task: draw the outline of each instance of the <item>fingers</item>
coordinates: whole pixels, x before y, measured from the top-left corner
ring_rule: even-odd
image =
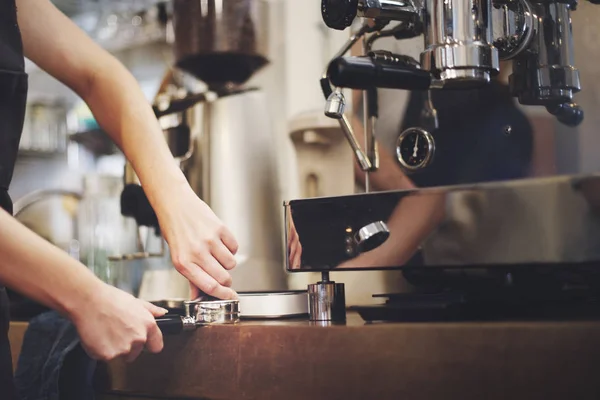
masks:
[[[152,353],[157,353],[161,352],[164,346],[163,337],[162,333],[153,318],[146,321],[146,335],[138,340],[133,341],[131,345],[131,349],[124,358],[128,362],[133,362],[141,353],[145,348]],[[142,302],[148,309],[147,305],[153,306],[148,303]],[[160,311],[161,315],[162,311]]]
[[[157,306],[151,303],[145,301],[141,301],[142,305],[154,316],[152,317],[161,317],[168,313],[168,310],[165,309]]]
[[[140,354],[144,348],[144,343],[140,343],[136,342],[136,343],[132,344],[131,350],[125,357],[126,362],[130,363],[134,361]]]
[[[201,260],[194,262],[195,265],[199,267],[211,277],[219,284],[226,287],[230,287],[232,283],[232,278],[228,271],[226,271],[220,263],[214,258],[209,254],[208,256],[204,256]]]
[[[200,296],[200,291],[190,280],[190,298],[191,300],[195,300],[199,298]]]
[[[226,228],[222,228],[221,233],[219,236],[224,245],[227,247],[232,255],[236,254],[238,250],[238,245],[237,241],[231,232]]]
[[[182,273],[190,282],[203,292],[208,295],[222,299],[237,299],[237,295],[235,291],[218,283],[217,281],[201,268],[197,265],[193,264],[183,269]]]
[[[236,260],[234,256],[231,252],[225,245],[224,243],[219,241],[212,246],[211,252],[214,257],[219,263],[221,266],[227,270],[231,270],[235,268],[236,264]],[[216,278],[216,276],[211,274],[212,276]],[[230,286],[229,284],[224,286]]]
[[[147,341],[146,344],[146,348],[152,353],[158,353],[162,351],[164,345],[162,332],[156,323],[149,328]]]

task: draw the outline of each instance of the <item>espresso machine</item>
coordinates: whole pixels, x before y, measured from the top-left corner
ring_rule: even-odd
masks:
[[[330,29],[343,30],[352,26],[350,38],[326,67],[320,82],[326,102],[324,114],[337,120],[355,156],[357,165],[365,174],[365,193],[287,201],[284,205],[287,249],[286,266],[289,273],[321,272],[322,280],[308,287],[312,320],[339,321],[345,318],[344,283],[330,281],[329,272],[400,269],[416,289],[410,293],[372,294],[387,301],[377,306],[354,307],[366,321],[492,318],[556,318],[600,316],[595,300],[599,294],[600,248],[600,177],[596,174],[568,175],[376,192],[369,191],[369,174],[380,170],[380,154],[377,143],[378,89],[392,89],[424,92],[428,99],[420,113],[421,124],[403,130],[397,137],[394,157],[397,165],[408,177],[433,166],[436,156],[436,131],[441,123],[430,95],[436,91],[458,92],[485,87],[500,73],[500,61],[512,63],[509,85],[510,94],[522,105],[542,107],[562,125],[576,128],[584,119],[584,109],[573,100],[582,87],[574,59],[571,13],[577,9],[577,1],[517,0],[321,0],[322,19]],[[419,59],[385,50],[374,50],[373,44],[381,38],[408,39],[423,36],[423,49]],[[364,146],[348,118],[344,90],[362,91]],[[345,55],[358,44],[362,44],[362,55]],[[506,135],[511,135],[511,125],[505,126]]]

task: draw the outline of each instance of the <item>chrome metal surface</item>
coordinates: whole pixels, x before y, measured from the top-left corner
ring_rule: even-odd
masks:
[[[426,12],[423,20],[424,28],[425,50],[421,55],[421,62],[422,68],[431,72],[444,82],[444,86],[449,87],[466,88],[489,82],[490,75],[499,72],[499,61],[497,48],[492,47],[491,0],[426,0],[425,5]]]
[[[534,34],[534,17],[531,9],[530,4],[527,0],[515,0],[495,5],[492,9],[494,47],[498,48],[500,60],[506,60],[511,59],[520,54],[530,45]]]
[[[308,314],[308,295],[306,291],[285,291],[281,292],[242,292],[238,293],[240,305],[240,318],[267,318],[271,319],[305,315]]]
[[[345,296],[344,283],[339,283],[322,281],[314,284],[308,285],[309,320],[314,321],[332,321],[337,322],[346,320]]]
[[[195,325],[214,324],[229,324],[239,322],[240,314],[239,300],[214,300],[210,301],[187,301],[184,303],[185,311],[184,324],[186,319],[190,321],[194,321]]]
[[[336,119],[342,119],[345,109],[345,99],[343,93],[338,89],[332,93],[327,100],[325,108],[325,115],[331,118]]]
[[[356,158],[356,160],[362,171],[369,171],[373,169],[373,165],[370,160],[369,156],[363,151],[358,142],[348,118],[344,115],[345,101],[343,94],[337,87],[330,95],[326,94],[327,100],[325,109],[325,113],[328,117],[338,119],[341,128]],[[350,50],[365,34],[369,32],[372,28],[368,23],[364,23],[357,32],[353,33],[349,40],[341,48],[332,59],[342,56]],[[322,75],[322,82],[328,81],[327,67]]]
[[[212,209],[235,236],[240,246],[236,257],[239,264],[231,272],[234,290],[241,291],[283,290],[287,288],[284,271],[281,267],[283,256],[281,243],[273,238],[281,237],[281,221],[279,214],[272,211],[279,207],[277,170],[275,141],[264,91],[250,90],[242,93],[216,98],[212,101],[197,104],[186,111],[186,118],[190,129],[194,151],[190,158],[182,164],[182,169],[192,188]]]
[[[410,18],[418,14],[420,10],[414,3],[412,0],[358,0],[358,12],[357,14],[359,17],[396,20],[401,20]]]
[[[344,133],[346,138],[354,153],[357,161],[359,165],[363,171],[368,171],[372,169],[372,165],[368,157],[362,150],[358,142],[348,119],[345,115],[340,119],[340,125]]]
[[[515,96],[518,96],[520,103],[532,105],[545,105],[572,102],[573,94],[581,90],[579,72],[574,66],[574,60],[570,6],[564,3],[544,2],[531,2],[531,8],[534,18],[534,34],[531,45],[527,52],[515,58],[513,62],[513,73],[510,78],[511,88]]]
[[[384,192],[314,199],[295,200],[286,204],[286,227],[295,229],[302,253],[299,262],[291,269],[291,259],[286,262],[289,272],[400,268],[408,267],[443,267],[468,269],[495,268],[515,268],[590,265],[600,262],[600,174],[553,177],[402,191]],[[347,232],[359,230],[367,221],[383,220],[389,228],[391,238],[370,253],[347,252]]]
[[[384,243],[389,238],[389,230],[385,222],[381,221],[375,221],[359,229],[355,236],[358,247],[361,251],[369,251],[374,249]]]

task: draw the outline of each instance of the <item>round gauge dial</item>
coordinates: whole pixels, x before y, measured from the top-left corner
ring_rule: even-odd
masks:
[[[409,128],[401,133],[397,139],[396,148],[396,153],[398,160],[403,167],[409,170],[417,170],[425,167],[429,165],[433,158],[435,147],[433,136],[428,132],[420,128]]]

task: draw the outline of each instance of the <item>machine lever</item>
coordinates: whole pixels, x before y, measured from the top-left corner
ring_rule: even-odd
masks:
[[[375,60],[371,57],[367,56],[359,56],[357,57],[339,57],[331,62],[328,69],[328,75],[332,84],[338,87],[366,90],[374,87],[379,88],[411,90],[428,90],[432,82],[432,78],[429,72],[417,68],[394,62],[390,62]]]

